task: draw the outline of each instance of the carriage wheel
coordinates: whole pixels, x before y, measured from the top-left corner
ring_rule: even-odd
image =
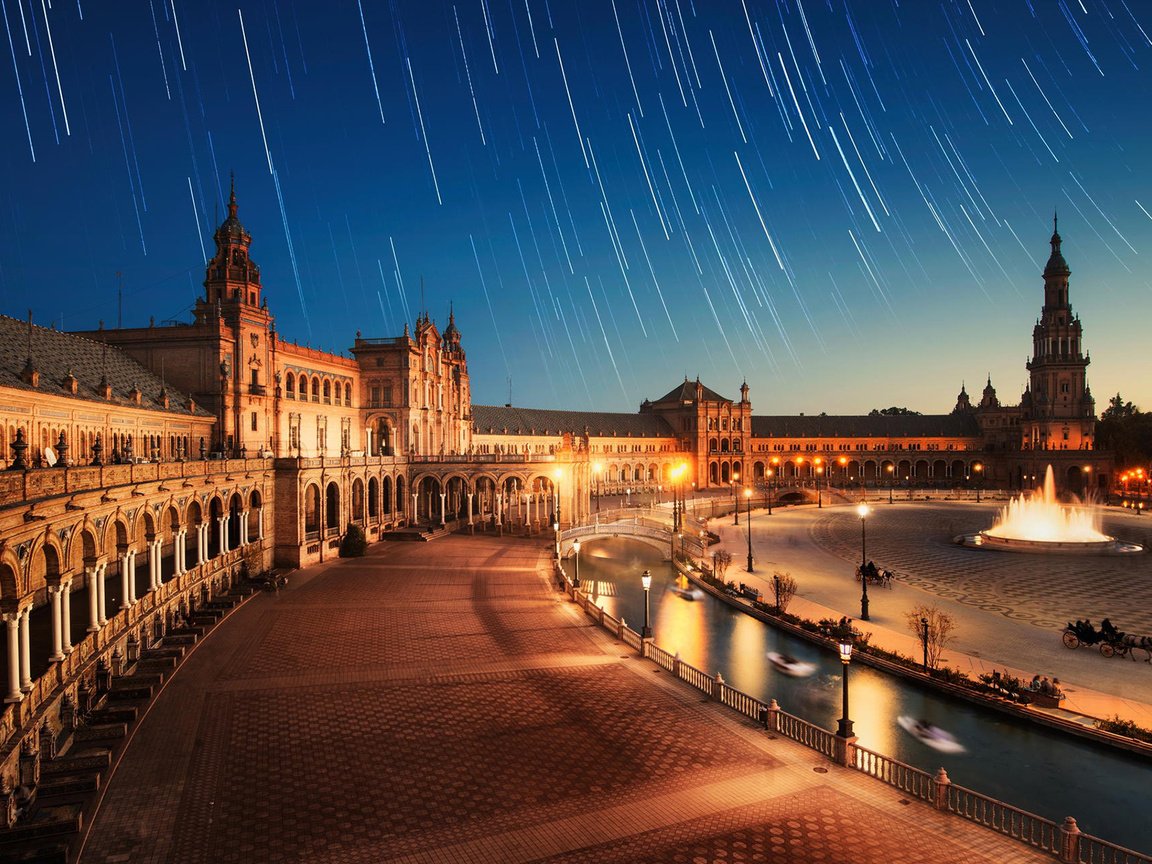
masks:
[[[1070,649],[1074,649],[1079,646],[1080,642],[1077,636],[1073,633],[1067,630],[1063,635],[1062,639],[1064,646]]]
[[[1100,653],[1105,657],[1112,657],[1116,652],[1113,646],[1106,642],[1102,642],[1099,647]]]

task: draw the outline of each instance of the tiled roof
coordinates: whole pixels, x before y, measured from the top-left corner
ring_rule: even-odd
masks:
[[[505,434],[528,435],[560,434],[565,432],[596,437],[674,437],[673,431],[661,417],[650,414],[633,414],[532,409],[513,407],[472,405],[474,433],[480,434]]]
[[[112,345],[106,347],[103,343],[72,334],[33,325],[31,348],[33,366],[40,374],[38,387],[34,388],[24,382],[21,376],[28,358],[28,323],[0,314],[0,386],[121,406],[132,407],[189,416],[188,397],[168,386],[169,408],[164,409],[159,400],[164,383],[144,366]],[[112,392],[111,400],[105,400],[98,391],[105,369]],[[77,392],[74,396],[63,382],[70,371],[78,380]],[[139,407],[128,396],[134,386],[142,392]],[[210,413],[198,405],[194,416],[211,417]]]
[[[686,376],[685,381],[659,399],[655,400],[656,404],[671,402],[682,403],[687,401],[696,402],[696,382],[689,381]],[[702,385],[702,401],[711,401],[728,402],[733,401]]]
[[[965,412],[941,415],[775,416],[752,416],[752,437],[804,438],[833,440],[839,438],[885,437],[898,438],[921,437],[980,437],[981,433],[974,414]]]

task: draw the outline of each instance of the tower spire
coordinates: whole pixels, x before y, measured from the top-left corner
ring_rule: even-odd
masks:
[[[236,218],[237,214],[237,206],[235,190],[235,176],[233,170],[230,174],[230,196],[228,206],[230,218]]]

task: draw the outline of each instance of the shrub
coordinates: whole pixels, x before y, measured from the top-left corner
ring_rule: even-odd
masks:
[[[362,527],[352,522],[348,527],[347,531],[341,541],[339,552],[339,557],[361,557],[365,555],[368,547],[367,539]]]
[[[1142,727],[1130,720],[1124,720],[1117,715],[1110,719],[1100,719],[1095,721],[1096,728],[1106,731],[1138,740],[1152,743],[1152,729]]]

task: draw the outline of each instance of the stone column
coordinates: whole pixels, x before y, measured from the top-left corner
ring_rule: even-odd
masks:
[[[131,550],[129,554],[129,602],[131,606],[137,602],[136,589],[137,582],[136,577],[136,564],[137,550]]]
[[[74,650],[70,640],[71,628],[71,613],[70,609],[71,603],[70,599],[71,595],[71,578],[63,583],[62,600],[62,647],[65,655],[69,655]]]
[[[62,634],[62,616],[61,585],[47,585],[51,608],[52,636],[52,653],[49,659],[54,662],[64,659]]]
[[[446,498],[446,494],[442,491],[439,496],[441,505],[440,524],[443,527],[446,523],[445,502]]]
[[[227,516],[222,516],[218,518],[218,534],[219,548],[222,555],[228,551],[228,545]]]
[[[153,543],[152,557],[150,563],[150,590],[156,590],[162,585],[162,553],[163,545],[162,540],[158,539]]]
[[[130,576],[129,567],[130,553],[126,552],[119,557],[119,563],[122,597],[120,605],[120,609],[126,609],[130,607],[131,603],[129,598],[130,586],[129,588]]]
[[[207,543],[209,528],[209,524],[205,522],[198,525],[197,556],[197,566],[206,562]]]
[[[412,492],[412,508],[410,516],[410,521],[415,522],[418,517],[418,492]]]
[[[264,528],[263,505],[257,509],[257,539],[260,540],[264,539]]]
[[[107,562],[98,566],[96,577],[96,582],[98,589],[98,622],[101,626],[107,623],[106,610],[107,605],[106,598],[106,578]]]
[[[8,678],[8,691],[4,702],[11,703],[22,701],[23,696],[20,687],[19,642],[19,623],[21,616],[17,613],[5,613],[3,617],[6,624],[7,634]]]
[[[248,524],[250,511],[245,510],[240,513],[240,542],[241,546],[246,545],[250,542],[248,535]]]
[[[174,567],[175,575],[179,575],[184,572],[185,568],[186,542],[186,530],[182,529],[176,533],[174,543]]]
[[[95,632],[99,630],[100,622],[100,615],[98,608],[100,593],[97,584],[100,567],[98,566],[93,568],[85,567],[86,584],[88,589],[89,609],[89,621],[88,632]]]
[[[28,606],[22,611],[20,621],[20,670],[21,688],[22,692],[29,692],[34,688],[30,672],[30,614],[32,607]]]
[[[467,495],[468,525],[471,527],[473,524],[473,492],[469,491]]]

